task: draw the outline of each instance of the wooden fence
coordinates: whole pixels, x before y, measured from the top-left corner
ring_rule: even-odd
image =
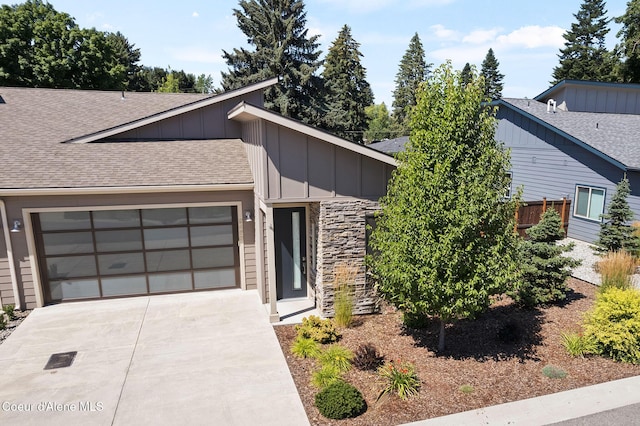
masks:
[[[541,215],[549,208],[553,208],[560,214],[563,228],[566,236],[568,230],[571,200],[564,198],[561,200],[548,200],[544,197],[542,201],[530,201],[521,203],[520,207],[516,212],[516,230],[521,236],[526,237],[525,230],[537,224],[540,220]]]

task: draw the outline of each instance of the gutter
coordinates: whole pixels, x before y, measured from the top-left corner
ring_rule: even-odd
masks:
[[[254,183],[239,183],[237,184],[221,184],[199,185],[152,186],[116,187],[104,187],[52,188],[32,188],[0,189],[0,196],[35,196],[58,195],[75,195],[128,194],[153,193],[166,192],[164,193],[181,192],[199,192],[222,191],[233,191],[254,190]]]
[[[16,270],[11,239],[11,235],[9,229],[9,223],[7,217],[5,204],[3,200],[0,200],[0,208],[1,222],[7,250],[7,260],[9,264],[10,274],[14,296],[15,309],[22,310],[22,306],[18,286]],[[0,295],[0,304],[4,305]]]

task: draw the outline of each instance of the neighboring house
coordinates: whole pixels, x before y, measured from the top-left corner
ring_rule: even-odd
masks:
[[[391,156],[347,141],[262,108],[264,90],[278,81],[273,79],[219,95],[131,93],[0,87],[0,141],[3,166],[0,176],[0,208],[3,236],[0,240],[0,302],[26,308],[67,301],[228,288],[257,289],[263,303],[268,303],[272,321],[278,321],[277,299],[313,297],[322,315],[332,315],[334,265],[348,262],[359,268],[357,279],[357,312],[371,312],[377,303],[364,272],[366,215],[376,210],[396,162]]]
[[[512,191],[522,185],[524,201],[540,200],[544,197],[550,200],[558,200],[564,197],[571,201],[571,214],[569,218],[568,236],[585,242],[594,242],[597,238],[601,222],[600,215],[605,212],[618,183],[626,173],[631,186],[630,206],[640,221],[640,85],[632,84],[602,83],[566,80],[559,83],[533,99],[502,99],[496,102],[499,108],[497,115],[498,123],[496,138],[511,150]]]
[[[374,142],[368,145],[369,147],[382,152],[392,155],[394,155],[404,150],[406,144],[409,140],[409,136],[402,136],[402,137]]]

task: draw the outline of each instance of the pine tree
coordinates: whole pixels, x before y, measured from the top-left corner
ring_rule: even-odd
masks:
[[[265,107],[285,115],[316,125],[319,121],[320,99],[320,78],[315,74],[321,64],[318,35],[309,37],[306,26],[306,16],[303,0],[240,0],[238,9],[234,9],[234,15],[237,19],[238,26],[245,35],[253,50],[243,48],[235,49],[231,52],[223,51],[223,56],[229,68],[228,72],[222,72],[222,86],[224,90],[230,90],[275,77],[280,77],[280,82],[265,91]]]
[[[624,82],[633,83],[640,83],[640,0],[630,0],[627,4],[627,8],[624,15],[616,18],[615,22],[623,26],[617,34],[617,37],[621,39],[621,44],[617,45],[617,50],[621,51],[625,62],[620,66],[619,80]]]
[[[566,281],[571,274],[571,269],[581,263],[569,257],[563,257],[562,253],[572,250],[574,244],[560,245],[555,243],[565,237],[560,215],[555,209],[549,208],[542,214],[540,222],[526,231],[529,239],[523,242],[521,248],[521,257],[522,273],[520,285],[511,295],[518,303],[527,307],[542,305],[564,300],[568,289]]]
[[[503,84],[502,81],[505,76],[498,71],[499,63],[494,54],[493,50],[490,48],[481,66],[481,75],[484,79],[484,83],[485,87],[484,92],[486,98],[493,100],[500,99],[502,95]]]
[[[359,61],[362,56],[359,50],[359,44],[352,38],[350,26],[344,25],[340,31],[337,38],[332,44],[325,59],[323,77],[325,84],[325,98],[327,113],[324,119],[326,128],[337,135],[354,142],[363,142],[363,134],[367,127],[367,117],[364,109],[373,104],[373,93],[366,79],[366,70]]]
[[[401,60],[395,81],[395,89],[393,93],[394,100],[392,104],[393,112],[393,116],[397,123],[406,128],[405,130],[408,134],[408,118],[409,110],[416,105],[416,98],[419,85],[427,79],[431,65],[426,62],[424,49],[417,32],[412,38],[408,48]]]
[[[463,68],[461,72],[461,79],[463,86],[467,85],[471,79],[472,75],[472,69],[469,63],[467,62]]]
[[[382,296],[410,317],[429,315],[438,316],[441,321],[439,351],[445,347],[445,324],[460,318],[471,318],[488,307],[491,295],[502,293],[514,278],[517,237],[513,231],[516,200],[504,201],[504,190],[508,182],[509,155],[495,139],[495,110],[482,105],[484,88],[477,74],[463,87],[460,75],[447,63],[437,69],[418,91],[418,102],[411,115],[411,135],[406,150],[398,155],[399,164],[390,181],[387,195],[381,199],[381,213],[378,217],[370,241],[373,254],[367,259]]]
[[[616,57],[605,48],[605,37],[610,30],[608,26],[611,19],[606,18],[605,0],[584,0],[578,13],[573,15],[578,22],[571,24],[571,29],[564,34],[565,41],[565,48],[561,49],[559,57],[560,63],[558,67],[554,68],[553,75],[554,83],[567,79],[602,81],[612,81]]]
[[[616,190],[607,209],[607,213],[601,216],[604,220],[601,224],[598,241],[596,243],[599,252],[604,253],[611,251],[618,251],[623,249],[633,254],[637,254],[640,249],[640,242],[633,234],[633,227],[628,223],[634,218],[634,214],[627,202],[627,198],[630,194],[630,185],[626,176],[616,185]]]

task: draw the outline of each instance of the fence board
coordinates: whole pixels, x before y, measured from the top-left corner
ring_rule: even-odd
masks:
[[[526,237],[526,229],[527,229],[539,223],[542,213],[549,208],[554,208],[563,219],[563,227],[566,236],[568,231],[571,200],[548,200],[544,199],[540,201],[528,201],[521,204],[516,215],[517,224],[516,229],[520,236]]]

